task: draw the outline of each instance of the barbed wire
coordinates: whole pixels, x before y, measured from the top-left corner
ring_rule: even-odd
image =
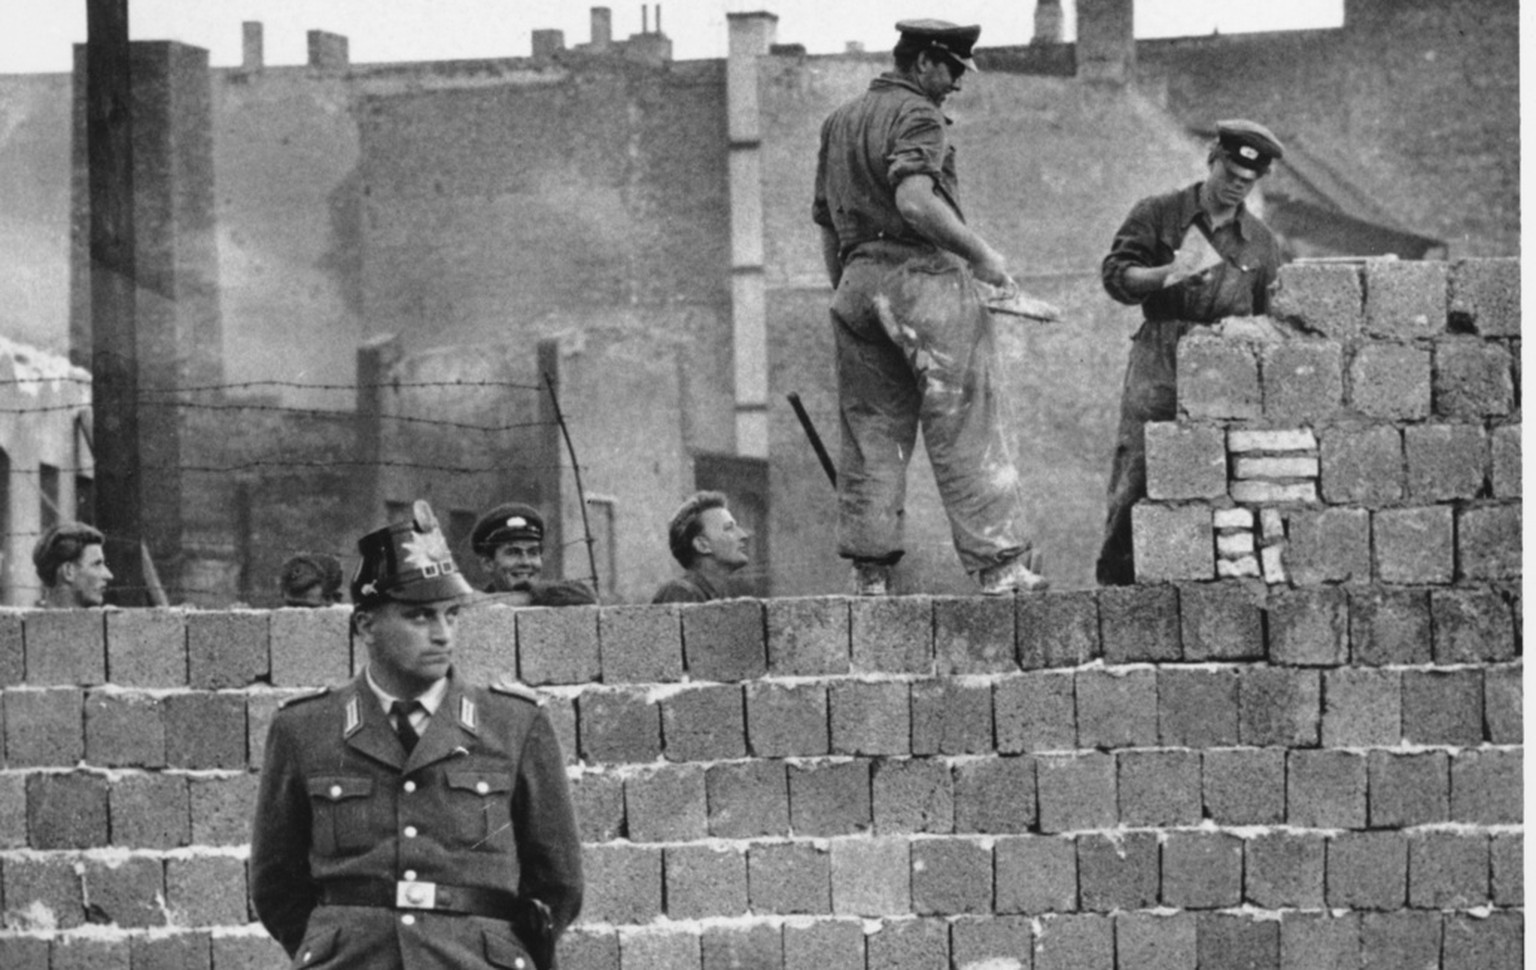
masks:
[[[140,474],[173,472],[207,474],[228,474],[268,468],[315,469],[324,468],[386,467],[457,474],[490,474],[511,471],[570,470],[573,466],[562,462],[496,464],[483,466],[449,465],[381,458],[377,459],[259,459],[227,465],[140,465]],[[97,466],[48,466],[51,472],[75,474],[96,474]],[[46,473],[42,468],[12,468],[12,474],[38,476]]]
[[[291,414],[333,421],[356,421],[359,415],[358,411],[300,408],[278,405],[252,404],[213,404],[189,402],[138,401],[140,407],[171,408],[205,411],[249,411]],[[557,424],[552,421],[530,421],[486,425],[380,412],[376,416],[379,420],[471,431],[491,433],[538,427],[551,427]],[[0,408],[0,414],[31,414],[87,410],[86,404]]]
[[[543,385],[509,381],[475,380],[456,379],[449,381],[384,381],[380,382],[340,384],[266,380],[183,386],[151,386],[138,388],[140,393],[172,394],[179,393],[203,393],[264,387],[306,390],[347,391],[387,389],[391,390],[439,387],[489,387],[533,391],[544,391]],[[94,376],[59,375],[0,379],[0,386],[52,383],[69,383],[87,385],[96,383]]]

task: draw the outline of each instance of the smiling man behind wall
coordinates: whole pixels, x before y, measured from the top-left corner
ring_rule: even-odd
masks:
[[[44,589],[40,603],[43,607],[64,609],[103,606],[105,590],[113,575],[107,566],[104,555],[105,535],[91,526],[76,522],[64,522],[50,528],[40,537],[33,550],[34,567]]]

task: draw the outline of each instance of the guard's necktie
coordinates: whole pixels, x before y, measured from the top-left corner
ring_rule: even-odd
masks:
[[[391,703],[391,713],[395,719],[395,732],[408,756],[413,750],[419,737],[411,723],[410,715],[422,705],[416,700],[406,701],[396,700]]]

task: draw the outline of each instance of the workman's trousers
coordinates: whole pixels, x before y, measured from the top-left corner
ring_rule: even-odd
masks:
[[[1122,391],[1120,419],[1107,493],[1107,511],[1103,543],[1096,567],[1097,582],[1104,585],[1129,585],[1135,581],[1132,535],[1132,507],[1146,495],[1147,481],[1144,428],[1148,422],[1173,420],[1176,416],[1176,359],[1178,341],[1195,324],[1185,321],[1145,321],[1133,338]]]
[[[885,243],[868,243],[854,251],[844,270],[831,309],[837,356],[841,442],[838,476],[838,552],[845,558],[893,563],[902,556],[906,470],[920,428],[961,563],[971,573],[1008,562],[1030,550],[1022,530],[1024,517],[1021,487],[1006,435],[991,315],[980,300],[968,265],[950,254]]]

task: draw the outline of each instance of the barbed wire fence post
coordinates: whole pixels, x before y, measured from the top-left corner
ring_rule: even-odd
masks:
[[[600,582],[595,560],[594,539],[591,532],[585,493],[581,475],[581,467],[576,455],[568,427],[563,414],[552,375],[546,371],[543,376],[550,398],[554,414],[571,461],[578,502],[582,519],[583,533],[593,586],[592,592],[600,597]]]

